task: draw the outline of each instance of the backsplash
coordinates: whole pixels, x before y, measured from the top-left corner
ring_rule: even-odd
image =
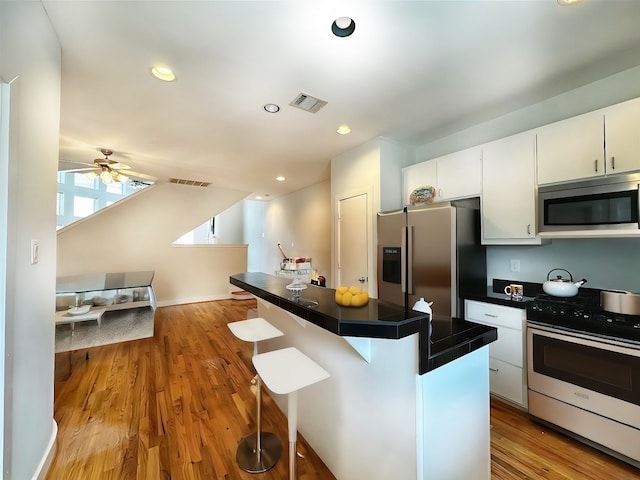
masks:
[[[610,239],[577,239],[555,240],[548,244],[539,246],[487,246],[487,279],[490,286],[494,278],[519,280],[525,282],[543,283],[547,278],[549,271],[555,268],[562,268],[570,271],[576,282],[583,278],[589,280],[584,286],[590,288],[627,290],[633,292],[640,292],[640,238],[614,238]],[[520,260],[520,272],[510,271],[511,259]]]

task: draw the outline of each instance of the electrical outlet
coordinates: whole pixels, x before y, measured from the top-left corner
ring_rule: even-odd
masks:
[[[518,259],[511,259],[510,262],[510,271],[513,272],[520,272],[520,260]]]

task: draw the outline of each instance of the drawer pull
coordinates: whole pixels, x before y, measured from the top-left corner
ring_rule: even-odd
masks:
[[[494,368],[489,367],[489,370],[493,372],[498,372],[499,370],[500,369]]]
[[[484,315],[488,317],[495,318],[499,317],[497,316],[499,315],[485,313]]]

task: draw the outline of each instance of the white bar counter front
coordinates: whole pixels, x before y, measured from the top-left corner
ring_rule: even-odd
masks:
[[[359,480],[418,479],[431,480],[490,479],[490,424],[488,344],[497,338],[496,329],[457,319],[429,319],[429,315],[370,299],[368,306],[356,308],[339,307],[333,300],[335,290],[309,285],[297,300],[285,288],[290,280],[262,273],[244,273],[231,276],[230,281],[258,298],[258,314],[284,333],[282,337],[264,342],[264,351],[294,346],[329,372],[332,377],[299,392],[298,429],[339,480]],[[277,405],[286,413],[287,397],[270,392]]]

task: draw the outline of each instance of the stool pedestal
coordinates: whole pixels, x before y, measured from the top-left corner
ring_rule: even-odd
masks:
[[[258,374],[256,385],[257,390],[256,395],[257,406],[256,425],[256,432],[244,437],[239,444],[236,453],[236,462],[240,468],[250,473],[261,473],[267,471],[275,465],[281,456],[282,448],[282,444],[279,438],[273,432],[262,432],[261,405],[262,404],[261,397],[262,384],[260,376]]]
[[[272,468],[280,458],[282,450],[282,444],[279,438],[272,432],[262,432],[261,398],[262,388],[262,381],[258,373],[256,384],[256,431],[243,438],[238,445],[236,453],[236,463],[242,469],[250,473],[262,473]],[[282,332],[262,318],[254,318],[247,320],[229,323],[228,325],[234,335],[241,340],[253,342],[253,356],[258,355],[258,341],[265,340],[282,336]]]
[[[289,461],[289,476],[291,480],[297,478],[296,462],[297,458],[297,394],[298,390],[323,380],[331,376],[325,370],[294,347],[290,347],[253,356],[253,362],[259,375],[270,390],[275,394],[288,394],[288,413]]]

